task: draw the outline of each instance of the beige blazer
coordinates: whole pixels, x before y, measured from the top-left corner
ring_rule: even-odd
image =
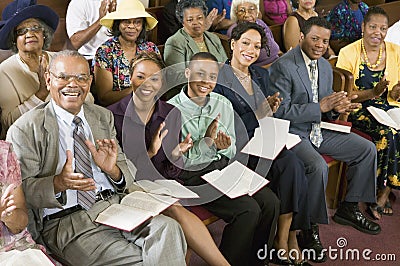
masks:
[[[53,107],[48,101],[20,117],[10,128],[7,134],[7,140],[12,143],[21,165],[22,183],[30,216],[29,221],[28,228],[35,240],[38,240],[43,227],[43,208],[63,208],[55,196],[53,181],[58,163],[59,135],[58,125]],[[116,139],[116,133],[112,113],[105,108],[92,104],[85,104],[83,106],[86,119],[90,126],[94,139]],[[136,169],[118,146],[117,164],[126,180],[126,187],[130,186],[134,180]]]

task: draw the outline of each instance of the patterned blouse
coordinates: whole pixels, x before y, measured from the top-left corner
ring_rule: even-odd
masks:
[[[0,197],[9,184],[13,184],[17,186],[21,184],[21,174],[19,164],[17,158],[15,154],[11,149],[11,144],[5,141],[0,140]],[[21,232],[17,234],[12,234],[1,220],[0,222],[0,252],[3,252],[13,250],[13,249],[21,251],[30,248],[40,249],[44,252],[46,251],[44,247],[35,243],[30,234],[26,228]]]
[[[351,10],[349,0],[343,0],[330,11],[326,19],[331,23],[332,28],[331,39],[335,40],[340,39],[344,39],[348,40],[352,42],[361,38],[361,22],[358,21],[355,12]],[[361,12],[363,18],[368,10],[368,5],[361,1],[359,5],[359,9]]]
[[[97,49],[93,63],[93,67],[96,66],[111,72],[113,76],[113,91],[119,91],[130,87],[131,83],[130,80],[131,78],[129,69],[130,63],[125,56],[120,43],[118,37],[113,37],[105,42]],[[154,52],[161,56],[159,51],[157,47],[154,43],[145,41],[137,45],[136,52],[137,56],[141,51]]]

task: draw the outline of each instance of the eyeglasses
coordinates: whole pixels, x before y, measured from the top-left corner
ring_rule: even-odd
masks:
[[[256,7],[252,6],[254,7],[251,7],[247,9],[243,7],[244,8],[241,8],[237,9],[237,14],[241,16],[245,14],[245,13],[252,14],[256,13],[258,11]]]
[[[44,28],[40,26],[34,26],[32,27],[28,27],[19,29],[18,28],[15,32],[17,36],[21,36],[26,34],[29,31],[31,31],[35,33],[42,32],[44,31]]]
[[[68,75],[70,74],[61,73],[58,75],[50,71],[49,71],[58,81],[65,84],[72,81],[74,79],[78,84],[83,85],[90,80],[90,75],[84,74]]]
[[[141,18],[137,18],[139,19],[131,19],[121,20],[120,24],[124,26],[125,27],[127,27],[132,24],[135,26],[133,27],[139,27],[143,25],[143,19]]]

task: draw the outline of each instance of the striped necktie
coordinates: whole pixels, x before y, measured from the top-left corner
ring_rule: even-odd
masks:
[[[319,102],[318,87],[318,81],[316,75],[317,62],[314,60],[309,64],[311,75],[311,79],[310,77],[312,92],[313,100],[314,104]],[[316,147],[320,147],[321,144],[323,140],[320,123],[312,123],[312,128],[309,136],[310,140]]]
[[[74,144],[75,169],[75,172],[83,174],[86,178],[93,178],[93,174],[91,166],[90,155],[89,149],[85,143],[86,138],[84,133],[84,129],[82,125],[82,121],[80,117],[74,116],[73,122],[76,126],[73,132]],[[83,191],[77,190],[77,203],[87,210],[95,203],[96,194],[95,196],[95,191]]]

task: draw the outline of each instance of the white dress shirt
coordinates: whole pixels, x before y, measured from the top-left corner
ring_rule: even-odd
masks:
[[[59,129],[59,158],[57,166],[56,175],[61,173],[67,159],[66,152],[68,149],[74,154],[74,145],[73,132],[75,128],[75,124],[72,122],[75,116],[60,107],[51,99],[51,103],[54,109]],[[114,190],[114,189],[110,181],[104,172],[96,165],[91,158],[91,163],[93,175],[96,185],[96,192],[108,189]],[[87,139],[94,143],[94,139],[89,125],[85,117],[83,107],[77,115],[82,119],[82,125]],[[67,200],[66,204],[62,207],[66,209],[77,205],[77,190],[66,190]],[[45,216],[58,212],[61,209],[55,208],[51,208],[44,211]],[[72,165],[75,170],[75,159],[73,159]]]

